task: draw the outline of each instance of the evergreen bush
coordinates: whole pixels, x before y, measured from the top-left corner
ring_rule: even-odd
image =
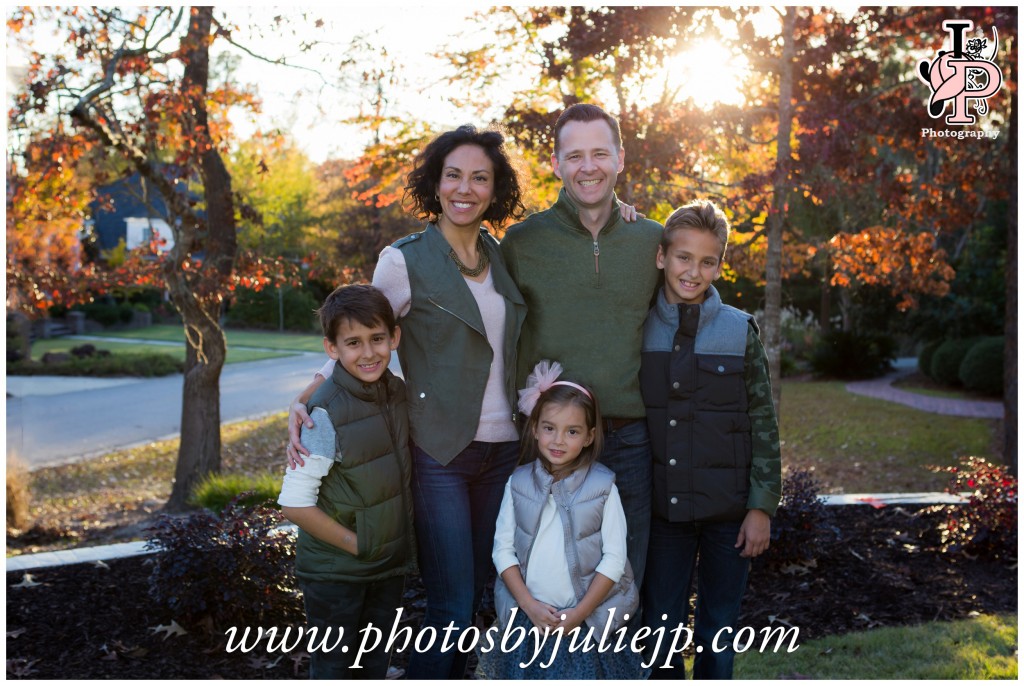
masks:
[[[931,379],[931,364],[935,352],[942,344],[943,340],[937,340],[926,343],[922,346],[918,356],[918,368],[921,374]]]
[[[275,330],[279,328],[279,317],[282,306],[276,289],[264,289],[258,292],[250,289],[239,289],[236,293],[236,297],[227,314],[227,319],[231,326]],[[284,328],[288,330],[308,332],[317,330],[318,324],[314,313],[320,304],[309,292],[302,289],[286,288],[283,295]]]
[[[1001,395],[1003,391],[1004,373],[1003,357],[1005,341],[1004,336],[985,338],[969,349],[959,367],[958,376],[965,388],[995,395]]]
[[[816,375],[847,379],[858,379],[873,378],[884,374],[889,368],[895,354],[895,341],[885,334],[832,331],[822,335],[811,356],[811,367]]]
[[[976,338],[950,339],[943,342],[936,350],[932,357],[930,378],[938,383],[949,386],[958,386],[960,382],[959,372],[961,363],[969,350],[980,340]]]

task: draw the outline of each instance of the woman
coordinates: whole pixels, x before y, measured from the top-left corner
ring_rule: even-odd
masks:
[[[504,485],[518,461],[518,436],[515,424],[516,343],[527,308],[503,264],[496,240],[480,224],[482,220],[498,227],[523,213],[517,176],[504,149],[501,133],[463,126],[438,136],[423,150],[407,180],[406,195],[417,215],[430,220],[423,232],[407,236],[382,251],[372,282],[390,299],[403,333],[399,354],[408,389],[413,466],[413,497],[421,576],[428,596],[424,627],[434,627],[437,638],[430,650],[412,653],[407,678],[462,679],[469,655],[455,649],[442,653],[440,647],[445,628],[454,623],[456,639],[470,625],[492,567],[491,548]],[[289,457],[293,461],[303,449],[298,438],[303,421],[311,425],[304,403],[324,379],[319,378],[299,396],[291,411]],[[330,377],[331,362],[318,374]]]

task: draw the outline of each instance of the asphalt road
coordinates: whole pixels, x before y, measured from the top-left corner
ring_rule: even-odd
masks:
[[[75,382],[67,379],[7,378],[8,392],[18,396],[6,398],[7,430],[6,443],[8,456],[16,455],[31,468],[72,462],[109,451],[155,440],[174,437],[180,433],[182,376],[175,375],[154,379],[100,379]],[[224,423],[286,410],[289,403],[308,382],[327,358],[320,353],[225,365],[221,377],[221,418]]]

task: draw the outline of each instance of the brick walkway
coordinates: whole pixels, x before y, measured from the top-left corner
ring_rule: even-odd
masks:
[[[909,375],[914,370],[903,367],[881,378],[865,381],[851,382],[846,385],[846,390],[854,394],[876,398],[912,407],[923,411],[946,415],[991,419],[1001,419],[1004,415],[1003,403],[995,401],[967,400],[962,399],[930,396],[902,390],[892,386],[893,381],[903,376]]]

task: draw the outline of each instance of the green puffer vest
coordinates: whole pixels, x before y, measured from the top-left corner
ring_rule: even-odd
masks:
[[[401,575],[414,570],[416,557],[412,498],[410,489],[411,461],[408,445],[408,426],[405,384],[388,370],[376,383],[364,384],[347,372],[341,364],[337,364],[331,378],[318,389],[310,400],[309,408],[322,407],[328,412],[336,432],[336,457],[340,457],[323,480],[318,493],[317,506],[342,525],[356,532],[359,552],[358,557],[300,531],[297,544],[296,574],[302,580],[341,582],[349,581],[368,582]]]
[[[463,277],[449,256],[450,246],[434,224],[428,224],[425,230],[397,241],[393,247],[401,250],[406,260],[411,290],[411,309],[400,321],[402,336],[398,354],[407,381],[412,441],[442,465],[446,465],[472,442],[478,427],[483,397],[494,353],[489,345],[479,307]],[[526,313],[525,303],[507,271],[496,241],[484,228],[480,230],[489,260],[494,287],[505,299],[505,327],[503,345],[506,391],[514,422],[517,403],[515,379],[516,365],[516,345]]]

